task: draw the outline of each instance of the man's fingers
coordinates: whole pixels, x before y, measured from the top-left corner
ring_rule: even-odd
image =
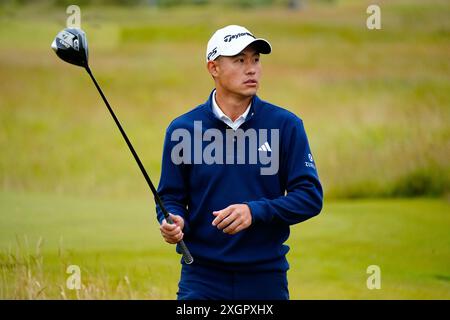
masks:
[[[183,239],[184,235],[185,234],[181,233],[175,236],[167,236],[163,234],[163,239],[164,237],[165,241],[171,244],[173,244],[177,243]]]
[[[167,223],[165,219],[164,218],[162,225],[161,223],[161,228],[165,229],[163,230],[171,231],[177,228],[178,226],[175,224],[171,224]]]
[[[182,233],[177,234],[172,236],[164,235],[163,233],[163,237],[167,240],[172,242],[170,243],[175,243],[180,241],[184,236],[184,234]]]
[[[162,236],[167,243],[173,244],[177,243],[184,238],[184,234],[182,231],[184,225],[184,221],[182,217],[180,216],[169,213],[170,217],[173,222],[174,223],[168,223],[164,218],[159,228]]]
[[[171,225],[166,223],[166,224],[161,225],[160,229],[162,233],[167,235],[169,236],[173,236],[178,234],[182,232],[181,231],[180,227],[179,227],[175,225]]]
[[[238,218],[234,212],[233,212],[226,217],[220,222],[217,224],[217,228],[221,230],[223,229],[238,219],[236,218]]]
[[[163,229],[162,232],[168,236],[175,236],[181,233],[181,230],[178,226],[176,229],[169,231]]]
[[[233,206],[229,206],[223,210],[215,211],[212,213],[217,217],[213,220],[212,225],[214,226],[218,225],[221,221],[229,215],[234,209],[234,207]]]
[[[223,230],[224,233],[230,234],[234,234],[238,232],[242,222],[240,220],[236,219],[228,226],[224,229]]]

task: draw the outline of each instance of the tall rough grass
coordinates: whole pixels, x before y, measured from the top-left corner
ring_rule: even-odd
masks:
[[[42,236],[33,247],[29,246],[28,237],[17,238],[16,247],[0,252],[0,299],[26,299],[30,300],[43,299],[76,299],[81,300],[126,299],[156,299],[161,298],[156,291],[151,289],[146,292],[139,291],[134,286],[128,274],[124,274],[119,278],[112,278],[101,269],[94,271],[81,267],[81,285],[79,289],[68,287],[67,280],[71,274],[67,272],[69,254],[61,248],[58,251],[58,258],[56,262],[46,263],[42,250],[44,243]]]

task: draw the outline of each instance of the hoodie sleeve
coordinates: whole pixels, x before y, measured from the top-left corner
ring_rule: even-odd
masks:
[[[320,213],[323,203],[323,191],[309,145],[306,133],[301,119],[294,115],[294,119],[289,121],[288,128],[281,138],[282,148],[280,148],[280,179],[285,187],[286,195],[273,199],[262,198],[255,201],[245,202],[249,207],[255,223],[261,222],[266,223],[271,222],[274,218],[279,219],[288,224],[291,225],[304,221]]]
[[[185,225],[183,231],[185,234],[189,232],[189,228],[187,220],[187,195],[185,165],[183,164],[176,164],[172,161],[171,156],[172,148],[175,142],[171,141],[171,132],[170,125],[166,132],[163,150],[162,161],[161,175],[157,191],[167,211],[175,215],[179,215],[184,219]],[[164,218],[162,211],[158,205],[156,205],[157,219],[161,225]]]

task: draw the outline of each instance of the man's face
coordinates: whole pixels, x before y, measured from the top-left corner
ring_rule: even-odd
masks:
[[[221,90],[225,93],[237,95],[244,97],[249,97],[255,95],[259,87],[259,82],[261,74],[261,67],[259,54],[253,47],[249,46],[240,53],[238,55],[229,57],[223,56],[220,57],[213,62],[215,66],[209,66],[210,72],[214,76],[216,83],[216,88]]]

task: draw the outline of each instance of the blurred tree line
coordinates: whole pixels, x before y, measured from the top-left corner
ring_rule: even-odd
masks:
[[[43,3],[58,6],[66,6],[74,4],[79,6],[96,5],[136,6],[139,5],[143,6],[164,7],[170,7],[184,5],[207,5],[212,4],[245,7],[253,7],[270,6],[275,5],[288,7],[292,9],[302,9],[307,4],[308,0],[1,0],[1,4],[18,5],[25,5],[39,3]],[[314,2],[319,2],[330,3],[338,1],[336,0],[314,0]]]

